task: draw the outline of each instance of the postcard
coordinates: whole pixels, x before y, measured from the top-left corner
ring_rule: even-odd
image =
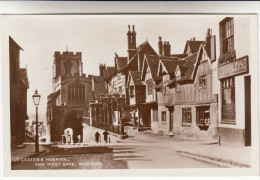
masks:
[[[241,14],[194,15],[188,14],[127,14],[113,14],[99,15],[1,15],[2,59],[2,75],[4,89],[3,108],[4,166],[5,176],[22,176],[29,171],[31,176],[103,176],[144,174],[152,176],[156,174],[176,176],[205,175],[257,175],[259,170],[258,106],[256,100],[258,96],[258,80],[257,15]]]

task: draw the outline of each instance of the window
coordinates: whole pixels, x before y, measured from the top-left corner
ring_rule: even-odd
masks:
[[[209,126],[210,122],[210,106],[199,106],[201,107],[197,107],[197,114],[196,125],[199,126]]]
[[[234,77],[230,77],[230,78],[223,79],[221,82],[222,92],[221,97],[222,95],[222,123],[235,123],[235,79]]]
[[[85,99],[85,86],[81,84],[77,83],[76,84],[72,84],[68,86],[68,101],[84,101]]]
[[[203,75],[199,77],[199,86],[202,87],[206,87],[206,75]]]
[[[119,93],[122,93],[122,87],[119,87]]]
[[[190,124],[192,121],[191,108],[182,108],[182,123],[185,124]]]
[[[166,122],[166,111],[162,111],[161,114],[161,120],[162,122]]]
[[[232,18],[228,18],[221,22],[220,26],[221,30],[221,44],[222,54],[224,54],[230,51],[233,51],[234,49],[234,19]]]
[[[152,82],[148,82],[148,94],[152,94],[153,92],[153,83]]]

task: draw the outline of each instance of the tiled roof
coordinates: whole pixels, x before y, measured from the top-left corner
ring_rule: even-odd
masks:
[[[184,58],[188,56],[188,54],[174,54],[170,55],[170,57]]]
[[[138,55],[138,54],[140,51],[144,51],[143,50],[146,46],[150,46],[153,52],[150,54],[157,55],[157,54],[153,49],[149,43],[150,42],[146,41],[144,42],[138,46],[137,46],[135,55],[133,55],[133,57],[129,60],[128,64],[127,64],[122,68],[120,69],[123,70],[129,67],[130,67],[130,66],[134,61]]]
[[[187,45],[190,47],[192,54],[198,51],[200,46],[204,41],[198,41],[188,40],[186,43],[185,49],[184,50],[184,54],[187,48]]]
[[[132,77],[134,84],[134,85],[139,86],[137,85],[142,85],[141,76],[141,72],[139,71],[130,71],[130,73]]]
[[[177,65],[183,64],[184,62],[185,61],[176,60],[162,59],[161,60],[161,61],[164,66],[169,74],[174,74],[176,69]]]
[[[108,65],[104,71],[104,74],[107,79],[111,78],[111,77],[115,72],[116,68],[114,67],[110,67]]]
[[[156,55],[146,55],[147,59],[147,62],[150,69],[153,80],[160,80],[161,78],[162,77],[158,77],[157,74],[158,70],[159,62],[160,57]]]
[[[184,63],[180,66],[181,74],[181,79],[177,81],[179,81],[191,80],[192,77],[191,76],[195,68],[194,64],[195,64],[197,56],[198,53],[196,53],[192,54],[193,55],[186,57],[188,58],[183,59]]]
[[[120,71],[127,63],[127,57],[117,57],[116,59],[117,71]]]

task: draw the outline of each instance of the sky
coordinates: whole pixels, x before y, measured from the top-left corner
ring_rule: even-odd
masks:
[[[218,44],[219,22],[226,16],[209,15],[205,16],[201,15],[10,15],[2,16],[2,38],[4,42],[8,43],[8,37],[9,35],[25,50],[20,52],[20,67],[23,68],[27,67],[27,70],[30,87],[28,90],[28,113],[35,114],[35,108],[32,97],[36,88],[41,96],[41,100],[39,108],[39,115],[42,120],[45,117],[47,105],[47,97],[52,91],[52,70],[53,56],[55,51],[66,51],[66,45],[69,51],[76,52],[82,52],[83,69],[83,73],[99,75],[99,64],[104,63],[110,66],[114,65],[114,55],[116,51],[119,56],[127,56],[127,37],[128,25],[135,25],[135,30],[137,34],[137,45],[147,40],[158,53],[158,37],[161,36],[163,41],[169,41],[171,45],[171,53],[183,53],[184,48],[186,41],[194,37],[198,40],[204,40],[208,28],[212,28],[212,34],[216,35]]]

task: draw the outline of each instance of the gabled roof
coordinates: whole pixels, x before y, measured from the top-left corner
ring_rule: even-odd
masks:
[[[147,67],[149,67],[151,74],[153,80],[156,81],[161,79],[162,78],[157,75],[159,65],[159,61],[161,57],[160,57],[157,55],[145,55],[144,61],[144,65],[147,64],[147,66],[143,66],[142,75],[142,79],[144,78],[146,73]]]
[[[120,71],[127,63],[127,57],[116,57],[115,62],[117,64],[115,64],[117,68],[117,71]]]
[[[14,45],[15,46],[19,49],[23,50],[23,48],[16,43],[10,35],[9,38],[9,44],[10,42],[9,46],[10,48],[10,44]]]
[[[116,68],[115,67],[107,66],[105,70],[104,69],[104,73],[103,73],[106,78],[109,79],[112,77],[115,72]]]
[[[159,66],[162,64],[165,68],[168,74],[174,74],[176,69],[177,65],[185,63],[183,62],[185,61],[176,60],[164,59],[160,59],[160,63],[161,63]]]
[[[181,79],[177,80],[180,81],[192,80],[192,75],[195,68],[195,66],[194,66],[197,59],[197,54],[199,53],[195,53],[191,55],[184,59],[182,60],[184,61],[182,65],[179,66],[181,73]]]
[[[187,42],[186,40],[186,45],[185,46],[183,54],[184,53],[186,52],[188,47],[190,47],[191,52],[192,54],[198,51],[200,47],[200,45],[205,41],[198,41],[192,40],[188,40]]]
[[[123,68],[122,67],[120,71],[122,71],[126,69],[131,66],[132,62],[133,64],[134,62],[137,58],[139,53],[142,52],[146,54],[157,55],[157,54],[149,43],[150,42],[146,41],[144,42],[138,46],[137,46],[135,55],[133,55],[133,57],[129,60],[128,64],[126,64]],[[144,52],[145,47],[149,47],[151,51],[152,52]]]
[[[130,76],[130,79],[132,76],[133,81],[135,86],[143,85],[141,79],[141,72],[139,71],[131,71],[129,72]]]

